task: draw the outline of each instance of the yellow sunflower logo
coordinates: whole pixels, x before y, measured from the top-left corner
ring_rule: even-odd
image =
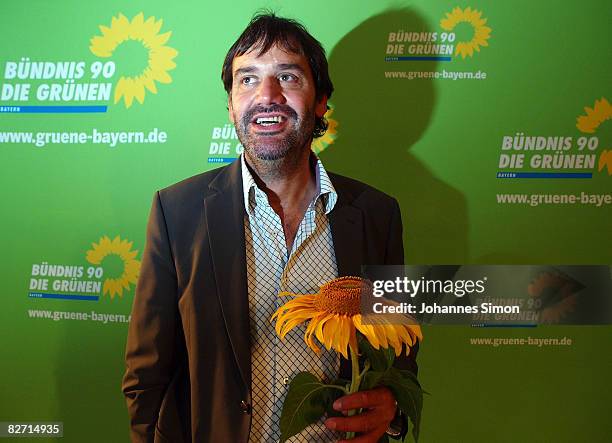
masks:
[[[178,52],[174,49],[165,45],[172,33],[168,32],[159,34],[163,21],[150,17],[145,20],[142,11],[130,21],[122,14],[112,18],[110,28],[102,25],[98,26],[103,36],[94,36],[90,41],[90,49],[92,53],[100,57],[111,57],[116,48],[128,40],[140,41],[148,51],[148,65],[139,76],[121,76],[115,87],[114,104],[123,98],[126,108],[131,107],[134,98],[142,105],[145,95],[145,88],[156,95],[157,91],[155,82],[166,83],[171,83],[172,79],[168,72],[177,66],[172,60],[177,56]]]
[[[603,122],[612,118],[612,107],[604,96],[600,100],[596,100],[593,108],[588,107],[584,107],[585,115],[578,116],[576,126],[582,133],[594,133]]]
[[[576,126],[581,132],[591,134],[595,133],[602,123],[608,120],[612,119],[612,106],[604,96],[600,99],[595,101],[593,108],[587,107],[584,108],[585,114],[578,116]],[[598,164],[598,171],[601,171],[607,168],[608,175],[612,175],[612,150],[603,149],[600,154]]]
[[[577,285],[567,278],[559,274],[554,274],[549,272],[545,272],[536,277],[534,281],[529,284],[527,290],[530,297],[539,302],[539,318],[540,322],[545,324],[558,323],[565,317],[569,315],[574,310],[577,303],[577,295],[575,292],[579,290]]]
[[[447,31],[451,31],[460,23],[464,22],[470,24],[473,29],[473,36],[470,41],[460,42],[456,43],[455,55],[460,55],[464,59],[468,56],[472,57],[475,51],[479,52],[481,47],[489,46],[487,40],[490,38],[491,28],[485,26],[487,19],[482,17],[482,12],[468,7],[463,10],[457,6],[450,13],[446,13],[446,17],[440,21],[440,26]]]
[[[334,143],[334,142],[337,137],[337,132],[338,122],[331,117],[333,113],[333,108],[331,108],[325,113],[324,117],[328,122],[328,126],[327,130],[324,135],[318,138],[313,139],[311,146],[312,151],[316,154],[318,154],[324,150],[330,145]]]
[[[135,259],[139,251],[131,251],[133,242],[130,242],[117,236],[112,240],[107,236],[103,236],[98,243],[92,243],[92,249],[88,250],[86,254],[87,261],[92,264],[100,265],[107,256],[111,255],[115,255],[119,257],[123,264],[123,272],[118,278],[106,278],[103,285],[103,293],[109,295],[112,299],[116,295],[123,296],[123,290],[130,290],[130,284],[136,284],[140,269],[140,261]]]

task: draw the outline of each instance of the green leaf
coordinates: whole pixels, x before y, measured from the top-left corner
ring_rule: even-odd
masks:
[[[366,338],[359,335],[359,347],[361,352],[370,362],[372,369],[366,372],[361,380],[360,390],[366,390],[375,388],[379,386],[386,386],[392,391],[400,409],[409,419],[412,423],[412,431],[415,441],[418,441],[423,401],[423,391],[415,374],[409,370],[400,370],[392,366],[395,359],[393,348],[375,350]]]
[[[323,384],[316,376],[308,372],[301,372],[294,377],[291,382],[282,409],[280,423],[281,437],[280,441],[283,443],[292,436],[297,434],[309,425],[319,420],[337,397],[342,393],[341,388],[336,386]]]
[[[377,371],[384,371],[392,366],[395,358],[394,352],[392,348],[379,348],[377,351],[362,334],[358,334],[359,344],[359,348],[361,352],[370,362],[372,370]]]
[[[377,371],[369,370],[364,376],[361,381],[360,390],[361,391],[372,389],[376,387],[381,385],[380,380],[385,375],[386,371]]]
[[[412,372],[407,370],[399,370],[395,368],[390,368],[379,380],[380,385],[386,386],[392,391],[400,409],[409,418],[413,425],[412,433],[416,441],[418,440],[423,402],[423,392],[418,381]]]
[[[328,386],[337,386],[337,389],[329,389],[325,391],[325,395],[326,409],[325,413],[327,417],[342,417],[344,416],[341,411],[338,411],[333,408],[333,404],[335,400],[344,395],[346,395],[345,387],[350,385],[350,380],[346,380],[339,378],[330,383]]]

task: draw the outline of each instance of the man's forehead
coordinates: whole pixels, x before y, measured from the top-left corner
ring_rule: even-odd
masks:
[[[280,66],[289,64],[298,65],[305,71],[309,71],[309,67],[307,59],[303,54],[294,52],[276,45],[272,45],[268,50],[261,52],[261,46],[254,46],[242,55],[234,57],[232,64],[232,69],[234,72],[238,69],[246,67],[250,67],[257,68],[267,66]]]

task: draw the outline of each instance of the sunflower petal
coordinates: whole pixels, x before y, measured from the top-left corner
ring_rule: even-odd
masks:
[[[384,325],[383,326],[388,338],[388,342],[390,346],[394,349],[396,356],[401,355],[402,345],[399,340],[398,335],[396,331],[396,325],[388,324]]]
[[[323,328],[325,323],[334,315],[326,312],[321,312],[318,318],[312,321],[315,322],[314,329],[314,334],[318,340],[321,344],[325,345],[325,340],[323,332]]]
[[[334,337],[337,331],[339,324],[339,316],[335,314],[331,314],[321,329],[322,333],[323,343],[328,350],[331,349],[333,343]],[[319,328],[316,330],[319,331]]]
[[[380,344],[383,348],[388,348],[388,343],[386,333],[383,325],[377,324],[373,324],[375,325],[370,325],[375,333]]]
[[[412,338],[417,337],[419,341],[423,341],[423,336],[422,331],[419,325],[407,325],[406,328],[410,331]]]
[[[365,336],[373,347],[378,350],[380,347],[380,343],[377,336],[372,327],[372,325],[367,325],[362,323],[362,318],[360,314],[356,314],[358,315],[353,316],[353,323],[358,330]]]
[[[398,336],[400,341],[407,346],[412,346],[413,344],[413,340],[412,336],[409,331],[407,326],[403,325],[398,325],[397,330]]]
[[[304,339],[306,343],[312,350],[318,354],[320,353],[320,348],[318,347],[313,339],[313,336],[314,330],[317,324],[317,323],[314,318],[308,325],[305,332]]]
[[[276,331],[280,338],[283,339],[290,330],[312,317],[308,315],[303,316],[295,316],[287,320],[282,326],[279,331],[278,324]]]
[[[350,318],[346,316],[340,316],[339,323],[340,323],[339,328],[335,335],[334,345],[334,349],[341,353],[345,359],[349,359],[347,349],[351,332],[354,327],[352,322]]]

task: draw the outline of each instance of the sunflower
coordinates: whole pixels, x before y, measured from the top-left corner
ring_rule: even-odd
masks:
[[[356,353],[358,349],[356,331],[362,333],[375,349],[392,347],[398,357],[401,353],[404,344],[407,356],[416,339],[422,340],[422,334],[419,325],[391,324],[383,320],[373,324],[364,324],[360,309],[361,293],[372,294],[372,282],[356,277],[340,277],[321,286],[318,293],[299,296],[284,291],[279,296],[291,296],[296,297],[287,302],[274,313],[272,320],[276,319],[275,329],[281,340],[292,329],[303,322],[309,321],[304,338],[308,346],[319,354],[320,349],[315,342],[314,337],[328,349],[334,349],[348,359],[347,346],[351,348],[351,353]]]
[[[148,65],[141,74],[133,77],[127,76],[120,77],[115,88],[114,103],[120,101],[123,97],[126,108],[131,107],[134,98],[142,105],[145,95],[145,88],[152,93],[157,94],[155,82],[166,83],[171,83],[172,79],[168,72],[177,66],[172,60],[179,53],[174,49],[165,45],[172,33],[168,32],[162,34],[158,34],[163,22],[160,18],[157,22],[154,17],[150,17],[145,20],[142,11],[130,21],[122,14],[112,18],[110,28],[105,26],[98,26],[103,36],[94,36],[90,41],[90,49],[92,53],[100,57],[111,57],[116,48],[124,42],[130,40],[140,41],[148,53]]]
[[[482,12],[476,10],[469,7],[463,10],[457,6],[450,13],[446,13],[446,17],[440,21],[440,25],[444,30],[451,31],[460,23],[465,22],[470,24],[473,29],[473,36],[471,40],[467,42],[458,42],[456,45],[455,55],[460,55],[464,59],[468,56],[472,57],[475,51],[480,52],[480,47],[489,46],[487,41],[490,37],[491,29],[485,25],[488,19],[482,18]]]
[[[86,257],[87,261],[92,264],[98,265],[102,263],[105,257],[112,254],[116,255],[123,261],[123,272],[118,278],[106,278],[103,285],[103,293],[110,295],[111,299],[116,295],[122,296],[124,289],[128,290],[131,284],[136,284],[140,269],[140,261],[135,259],[139,251],[132,251],[131,249],[133,242],[130,242],[117,236],[111,241],[108,236],[103,236],[98,243],[92,243],[92,249],[86,252]]]
[[[338,122],[331,117],[333,113],[333,108],[331,108],[325,113],[324,117],[328,123],[328,127],[324,135],[318,138],[314,139],[311,145],[312,151],[316,154],[318,154],[324,150],[330,145],[334,143],[334,142],[337,137],[337,132]]]
[[[584,108],[586,115],[582,115],[578,117],[576,126],[582,133],[594,133],[603,122],[612,119],[612,107],[604,96],[600,100],[596,100],[593,108],[587,107]]]

